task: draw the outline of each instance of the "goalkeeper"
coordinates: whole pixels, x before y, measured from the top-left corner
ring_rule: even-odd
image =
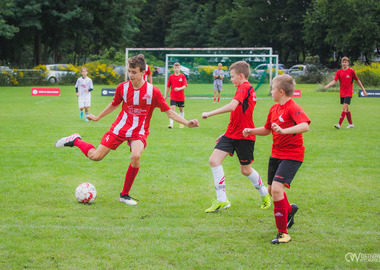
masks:
[[[213,73],[214,81],[213,86],[214,84],[214,104],[216,101],[216,94],[218,90],[218,98],[217,100],[219,103],[220,99],[224,75],[224,71],[222,69],[222,63],[220,63],[219,62],[217,70],[216,68]]]

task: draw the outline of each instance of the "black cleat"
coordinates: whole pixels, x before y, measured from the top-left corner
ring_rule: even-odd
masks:
[[[291,228],[293,226],[294,222],[294,216],[298,210],[298,206],[295,204],[291,204],[292,210],[292,212],[288,214],[288,217],[287,228]]]

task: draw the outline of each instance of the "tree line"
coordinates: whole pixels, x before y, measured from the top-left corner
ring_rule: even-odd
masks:
[[[90,55],[100,55],[111,48],[121,52],[127,47],[272,47],[282,63],[291,64],[302,62],[309,55],[318,56],[324,64],[331,66],[338,63],[340,57],[346,55],[355,60],[361,57],[369,62],[374,52],[379,52],[380,36],[380,7],[379,0],[195,0],[157,0],[153,1],[141,0],[80,0],[53,1],[45,0],[0,0],[0,62],[4,65],[27,67],[50,63],[70,63],[79,65],[89,60]]]

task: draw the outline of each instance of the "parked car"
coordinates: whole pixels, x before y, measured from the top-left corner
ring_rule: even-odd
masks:
[[[292,76],[293,77],[305,76],[306,75],[307,67],[306,65],[295,65],[291,67],[286,73]]]
[[[0,72],[3,73],[7,73],[12,74],[13,72],[13,71],[10,67],[6,66],[0,66]]]
[[[261,77],[264,73],[269,71],[269,64],[260,64],[252,71],[251,76],[257,78]],[[279,74],[283,74],[287,71],[284,65],[282,64],[278,64]],[[274,64],[272,64],[272,70],[274,73],[276,69],[276,65]]]
[[[121,66],[116,66],[113,68],[115,72],[122,76],[123,78],[125,75],[126,67],[123,65],[119,65]]]
[[[67,64],[49,64],[51,65],[46,65],[46,80],[50,82],[51,83],[55,83],[60,81],[66,76],[70,74],[71,75],[75,75],[75,72],[70,71]]]

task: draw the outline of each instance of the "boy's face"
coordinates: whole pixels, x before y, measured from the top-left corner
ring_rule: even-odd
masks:
[[[218,64],[218,69],[221,70],[222,68],[222,64]]]
[[[273,87],[271,91],[272,97],[274,102],[280,102],[280,100],[283,94],[283,90],[280,90],[276,84],[275,82],[273,85]]]
[[[349,65],[349,62],[345,60],[341,62],[342,67],[343,69],[347,69]]]
[[[180,72],[180,66],[174,66],[174,70],[175,74],[179,74]]]
[[[136,68],[129,67],[128,70],[128,75],[133,85],[134,84],[140,84],[143,79],[143,75],[145,74],[145,70],[142,71],[141,72],[139,67],[134,67]]]
[[[234,85],[236,87],[242,84],[245,80],[245,78],[243,74],[241,73],[237,74],[235,70],[236,69],[232,69],[230,72],[231,78],[230,80]]]
[[[87,77],[88,74],[88,70],[87,69],[83,69],[82,68],[81,73],[83,77]]]

